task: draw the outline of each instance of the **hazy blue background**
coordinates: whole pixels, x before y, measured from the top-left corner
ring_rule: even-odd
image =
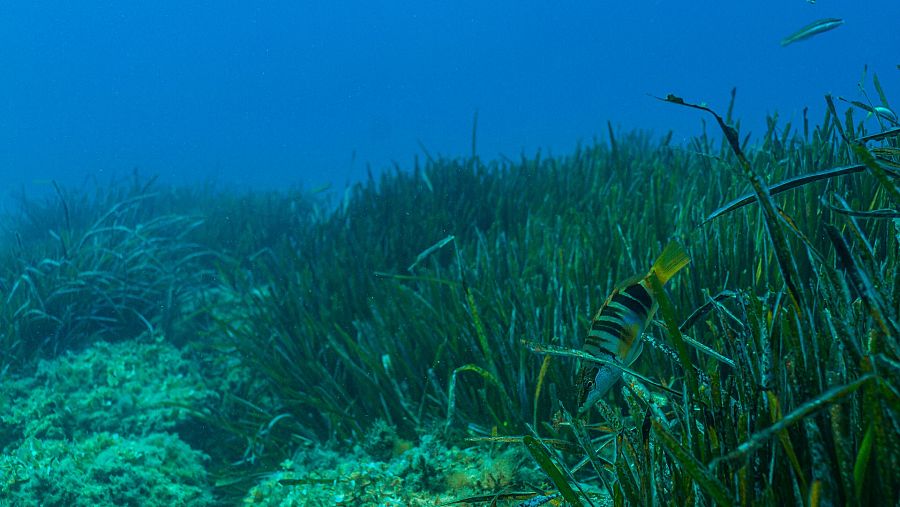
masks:
[[[51,178],[71,185],[136,169],[176,183],[213,178],[224,184],[258,187],[315,186],[330,180],[338,187],[364,176],[367,162],[377,171],[395,162],[409,168],[421,142],[431,153],[457,155],[469,152],[473,112],[479,111],[479,151],[482,156],[533,154],[539,147],[558,154],[570,151],[578,141],[606,135],[606,120],[623,129],[645,129],[661,134],[673,129],[680,140],[700,132],[700,114],[658,102],[647,95],[674,93],[724,109],[732,86],[738,87],[737,115],[757,132],[770,111],[798,121],[805,105],[816,123],[822,118],[824,93],[860,98],[856,88],[864,65],[877,72],[890,97],[900,104],[900,1],[697,1],[540,2],[517,0],[470,1],[176,2],[81,1],[75,2],[3,2],[0,6],[0,176],[2,195],[23,187],[28,193],[46,189]],[[802,26],[822,17],[843,17],[847,23],[836,30],[782,49],[778,41]]]

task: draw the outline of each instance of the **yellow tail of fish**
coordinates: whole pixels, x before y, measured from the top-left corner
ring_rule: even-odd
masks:
[[[690,263],[690,259],[687,253],[682,246],[674,242],[669,242],[652,266],[651,271],[655,272],[661,284],[665,284],[670,279],[679,271]]]

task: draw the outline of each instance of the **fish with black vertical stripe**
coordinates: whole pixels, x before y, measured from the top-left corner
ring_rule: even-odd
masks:
[[[657,310],[658,305],[652,289],[650,280],[654,273],[664,286],[677,272],[689,264],[690,260],[685,250],[677,243],[669,243],[654,263],[647,274],[636,276],[618,285],[604,302],[594,317],[582,350],[596,357],[607,359],[629,367],[641,353],[643,332]],[[585,414],[622,376],[622,369],[611,363],[585,363],[580,367],[577,380],[579,391],[579,414]]]

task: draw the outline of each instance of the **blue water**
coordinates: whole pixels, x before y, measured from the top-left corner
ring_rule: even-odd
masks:
[[[78,2],[3,2],[0,16],[0,191],[44,192],[53,178],[71,186],[138,170],[177,184],[212,179],[230,186],[262,188],[333,183],[337,187],[365,177],[367,164],[377,173],[395,163],[408,168],[424,146],[431,154],[462,155],[470,152],[473,115],[478,112],[478,152],[486,158],[543,152],[565,154],[579,142],[606,136],[606,121],[623,130],[642,129],[661,134],[673,129],[676,142],[701,132],[701,118],[696,112],[662,103],[648,96],[672,93],[725,110],[732,86],[738,89],[737,113],[746,129],[759,133],[769,112],[798,123],[805,106],[816,123],[823,117],[825,92],[862,101],[857,85],[865,67],[878,73],[889,96],[900,105],[900,1],[849,2],[789,0],[745,2],[698,1],[543,2],[516,0],[473,1],[181,2],[84,1]],[[783,49],[778,41],[807,23],[823,17],[842,17],[846,25]]]

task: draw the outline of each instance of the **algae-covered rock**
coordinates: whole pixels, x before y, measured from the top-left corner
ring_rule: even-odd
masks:
[[[374,422],[359,445],[360,449],[369,456],[378,461],[387,461],[395,456],[401,454],[410,447],[409,442],[400,438],[395,427],[380,419]]]
[[[80,352],[67,354],[49,361],[42,361],[33,376],[7,381],[0,390],[0,405],[10,408],[0,415],[0,446],[5,448],[25,438],[54,439],[82,438],[94,432],[107,431],[127,435],[170,430],[189,417],[183,407],[199,407],[215,396],[192,363],[183,357],[180,351],[169,343],[158,341],[131,340],[114,344],[99,342]]]
[[[209,505],[213,499],[203,462],[209,458],[173,434],[190,422],[189,410],[199,409],[217,396],[206,385],[196,366],[171,344],[156,340],[132,340],[113,344],[100,341],[79,352],[74,352],[40,363],[32,375],[5,380],[0,387],[0,444],[4,453],[0,458],[0,505],[52,505],[69,506],[92,505]]]
[[[0,458],[0,503],[19,506],[169,506],[180,505],[203,506],[213,504],[213,498],[203,462],[207,457],[170,434],[156,433],[141,437],[129,438],[103,432],[78,441],[27,439],[17,448]]]
[[[385,440],[379,439],[354,446],[352,452],[320,446],[300,450],[295,456],[252,488],[244,500],[244,505],[290,507],[329,505],[376,506],[432,506],[473,496],[496,493],[513,489],[528,490],[527,484],[540,485],[546,479],[537,471],[520,446],[513,445],[494,449],[484,446],[462,449],[448,445],[440,438],[426,433],[412,448],[400,447],[404,452],[391,454],[387,459]],[[391,438],[390,426],[378,422],[373,429],[375,436]],[[367,452],[366,448],[372,448],[376,455]]]

